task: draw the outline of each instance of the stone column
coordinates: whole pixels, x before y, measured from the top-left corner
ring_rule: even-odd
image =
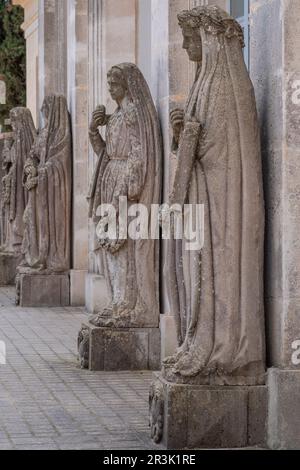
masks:
[[[88,208],[86,198],[88,190],[88,90],[89,68],[89,12],[88,7],[89,3],[85,0],[68,0],[68,6],[67,13],[68,19],[67,23],[68,49],[68,80],[67,85],[68,93],[68,99],[72,122],[73,148],[73,209],[72,232],[73,236],[72,263],[70,291],[71,306],[84,305],[85,301],[85,277],[88,265]]]
[[[39,105],[41,106],[45,96],[52,93],[60,93],[66,95],[67,91],[67,53],[68,49],[67,40],[67,8],[68,2],[59,0],[38,0],[39,29]]]
[[[104,33],[103,14],[104,6],[102,0],[89,0],[88,48],[89,60],[88,68],[88,117],[91,116],[92,112],[98,104],[104,102],[104,88],[105,83],[104,76],[105,71],[104,56]],[[85,304],[86,308],[89,313],[96,313],[106,301],[106,286],[102,271],[102,267],[97,265],[97,261],[94,255],[95,229],[93,222],[88,220],[88,271],[85,276]],[[88,180],[91,181],[94,172],[96,161],[96,157],[90,144],[88,142]]]
[[[298,0],[251,0],[250,41],[251,59],[250,68],[256,94],[261,128],[266,209],[265,276],[265,296],[267,331],[268,338],[267,347],[269,371],[269,447],[274,448],[300,448],[300,413],[298,404],[300,400],[300,319],[299,315],[300,303],[300,243],[299,239],[300,227],[300,198],[299,194],[300,162],[300,51],[299,47],[300,27],[300,6]]]

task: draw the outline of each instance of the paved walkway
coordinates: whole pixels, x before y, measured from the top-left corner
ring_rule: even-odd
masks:
[[[149,439],[148,416],[148,391],[152,376],[151,372],[91,372],[80,369],[77,364],[76,349],[77,334],[81,323],[86,317],[82,309],[74,308],[60,308],[44,309],[22,308],[14,306],[14,288],[0,288],[0,340],[6,343],[6,365],[0,365],[0,450],[7,449],[146,449],[155,448]]]

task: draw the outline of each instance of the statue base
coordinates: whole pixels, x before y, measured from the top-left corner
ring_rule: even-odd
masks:
[[[35,272],[22,272],[22,267],[18,272],[16,279],[16,304],[25,307],[51,307],[70,306],[70,284],[69,273],[56,273],[58,274],[37,271]]]
[[[159,370],[161,366],[160,361],[160,328],[121,328],[99,327],[93,326],[90,322],[82,323],[82,328],[79,333],[78,342],[78,347],[80,366],[88,369],[92,371],[109,371],[132,370]]]
[[[210,449],[215,448],[240,448],[257,446],[266,447],[267,420],[267,386],[214,386],[179,384],[168,382],[160,374],[155,374],[156,378],[151,387],[150,394],[150,422],[152,439],[157,443],[161,442],[167,449],[200,448]]]
[[[22,255],[18,255],[13,253],[5,252],[0,252],[0,286],[13,285],[15,284],[15,280],[17,272],[17,266],[21,263],[22,259]]]

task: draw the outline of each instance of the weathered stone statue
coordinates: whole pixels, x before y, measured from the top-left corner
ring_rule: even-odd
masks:
[[[12,159],[12,154],[11,149],[13,141],[12,133],[4,139],[1,157],[1,173],[2,177],[1,184],[1,251],[11,253],[13,252],[11,231],[12,227],[11,220],[11,207],[13,207],[14,193],[12,190],[13,177],[14,169]]]
[[[25,298],[25,290],[20,286],[16,286],[20,292],[22,305],[50,305],[67,305],[69,296],[68,270],[70,266],[70,230],[71,208],[71,134],[68,110],[66,100],[63,96],[51,95],[45,98],[41,111],[44,119],[44,126],[38,134],[24,167],[23,178],[23,184],[28,196],[28,201],[24,215],[24,234],[22,248],[25,260],[19,270],[20,276],[18,282],[27,281],[32,287],[34,282],[46,283],[44,296],[39,295],[39,301],[35,295],[35,290],[27,287],[26,291],[31,290],[31,294]],[[44,275],[44,279],[36,277]],[[24,295],[22,302],[22,291]]]
[[[25,229],[23,244],[23,251],[28,266],[35,269],[44,269],[50,272],[63,272],[68,270],[70,266],[70,227],[71,205],[71,136],[68,110],[65,97],[56,95],[51,95],[45,98],[42,109],[43,118],[45,123],[44,127],[39,133],[32,147],[30,157],[26,162],[24,170],[24,185],[28,194],[29,200],[24,217]]]
[[[241,28],[218,9],[200,8],[178,15],[184,38],[184,46],[191,60],[198,63],[196,78],[184,111],[173,110],[171,120],[174,130],[174,140],[178,142],[178,165],[171,202],[205,204],[205,246],[200,252],[186,251],[183,243],[170,242],[167,271],[170,282],[170,294],[171,308],[176,318],[180,348],[176,355],[165,362],[171,365],[171,371],[166,369],[166,375],[173,380],[190,380],[197,376],[242,377],[254,384],[264,379],[265,363],[263,293],[262,289],[264,216],[259,137],[255,101],[251,83],[243,59],[241,45],[243,38]]]
[[[174,405],[173,411],[167,410],[169,424],[165,441],[172,446],[179,435],[171,437],[175,408],[178,414],[176,419],[188,420],[185,404],[181,410],[178,402],[189,400],[188,406],[199,419],[199,438],[203,425],[203,409],[211,408],[208,428],[222,422],[222,410],[219,417],[213,414],[218,412],[214,399],[221,401],[220,395],[206,395],[206,406],[203,387],[191,392],[189,386],[202,385],[253,385],[264,384],[265,362],[265,342],[263,292],[263,257],[264,211],[259,133],[254,92],[243,58],[243,34],[240,25],[224,11],[217,7],[198,7],[188,11],[183,11],[178,16],[183,36],[183,46],[192,62],[197,66],[195,79],[184,110],[174,109],[170,115],[174,135],[173,148],[177,153],[178,164],[171,199],[172,203],[204,204],[204,247],[197,251],[186,250],[186,240],[169,240],[165,274],[168,281],[171,311],[175,317],[179,347],[175,355],[165,359],[160,381],[164,384],[165,401],[168,393],[185,393],[175,405],[170,397],[168,407]],[[173,392],[167,387],[171,383],[189,385],[179,390],[175,384]],[[194,434],[194,444],[209,444],[202,435],[199,442]],[[223,432],[230,432],[230,423],[226,423]],[[239,397],[232,395],[232,407]],[[152,403],[156,396],[152,389]],[[237,386],[234,393],[240,393]],[[182,442],[183,446],[191,444]]]
[[[119,196],[128,198],[128,208],[135,203],[143,204],[150,212],[151,204],[158,204],[160,199],[161,171],[161,144],[158,117],[146,82],[138,68],[133,64],[120,64],[112,68],[108,74],[109,90],[118,107],[110,117],[106,115],[104,106],[98,107],[93,114],[89,133],[92,146],[99,159],[95,174],[90,197],[90,217],[96,218],[96,211],[100,204],[112,204],[118,212]],[[104,310],[89,320],[96,326],[114,325],[119,326],[140,326],[157,325],[159,315],[157,270],[158,266],[157,251],[157,242],[153,240],[139,240],[123,239],[119,237],[115,240],[99,239],[99,249],[103,251],[105,273],[112,301]],[[98,126],[106,126],[106,141],[103,140],[98,130]]]
[[[6,167],[8,171],[3,182],[3,189],[5,192],[5,198],[6,204],[9,208],[9,220],[11,223],[11,244],[14,252],[20,253],[22,244],[24,230],[23,217],[24,212],[27,202],[27,193],[23,185],[23,170],[25,162],[29,155],[36,133],[30,110],[21,106],[10,111],[10,120],[13,131],[13,142],[10,150],[6,149]]]
[[[128,211],[133,204],[142,204],[151,214],[151,204],[160,204],[162,153],[161,137],[157,113],[147,84],[142,74],[134,64],[124,63],[112,67],[108,74],[109,92],[118,106],[112,115],[106,115],[105,106],[98,106],[93,114],[89,132],[91,144],[98,157],[98,162],[89,194],[90,206],[89,215],[98,223],[98,227],[105,225],[104,218],[98,216],[97,211],[101,204],[111,204],[119,215],[120,196],[127,199]],[[117,220],[117,239],[111,239],[98,234],[98,248],[102,253],[104,270],[110,301],[106,307],[97,314],[90,317],[89,329],[91,325],[115,329],[132,328],[124,337],[124,333],[118,333],[122,339],[117,340],[119,352],[116,348],[114,353],[107,352],[106,357],[111,356],[107,364],[93,366],[106,369],[111,367],[124,369],[157,367],[159,360],[159,308],[158,285],[159,270],[158,257],[158,240],[150,239],[134,239],[121,235],[119,220]],[[157,345],[158,352],[149,352],[148,343],[148,334],[152,339],[151,344]],[[97,129],[101,126],[106,126],[106,137],[104,141]],[[145,356],[138,358],[138,349],[144,349],[145,345],[141,346],[141,341],[146,342]],[[103,336],[94,347],[90,346],[93,355],[93,350],[103,346],[104,341]],[[109,331],[99,328],[97,335],[107,335]],[[116,352],[120,353],[121,361],[116,360]],[[151,362],[153,354],[158,358]],[[87,325],[83,325],[83,330],[87,331]],[[81,332],[79,340],[85,336]],[[114,343],[110,337],[111,348]],[[132,351],[125,350],[130,346]]]
[[[22,178],[24,165],[26,160],[29,156],[31,147],[36,136],[36,132],[31,114],[28,109],[22,107],[18,107],[11,110],[10,115],[10,122],[13,130],[12,139],[7,139],[4,146],[2,166],[3,175],[2,182],[2,201],[1,205],[2,223],[1,263],[2,267],[1,283],[5,284],[13,282],[15,277],[17,265],[21,262],[22,258],[21,250],[24,231],[23,215],[27,201],[27,192],[23,186]]]

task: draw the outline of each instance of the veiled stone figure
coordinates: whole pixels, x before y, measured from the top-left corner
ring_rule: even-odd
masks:
[[[10,110],[10,119],[13,132],[13,138],[12,147],[8,141],[4,152],[5,156],[4,164],[7,172],[3,179],[3,196],[5,204],[6,233],[5,238],[5,246],[17,254],[21,252],[22,243],[24,231],[23,216],[27,201],[27,192],[23,186],[22,182],[24,165],[26,160],[29,156],[32,145],[36,135],[36,132],[30,110],[22,107],[17,107]]]
[[[263,303],[263,252],[264,214],[259,133],[254,93],[243,58],[243,34],[240,25],[219,7],[199,7],[179,14],[179,22],[184,37],[183,47],[187,52],[190,60],[197,64],[196,75],[184,111],[175,110],[170,114],[174,135],[174,149],[178,148],[178,166],[171,198],[172,203],[204,204],[205,218],[205,243],[201,251],[189,251],[185,249],[185,240],[171,240],[168,249],[166,276],[169,282],[169,297],[172,311],[176,319],[179,347],[175,355],[166,359],[164,365],[164,375],[169,381],[192,383],[213,383],[217,376],[220,383],[243,384],[263,383],[265,366],[264,312]]]
[[[128,199],[128,207],[135,203],[143,204],[150,211],[151,204],[158,204],[160,197],[162,148],[158,118],[147,83],[139,70],[134,64],[124,63],[113,67],[108,74],[109,92],[118,106],[111,116],[106,115],[104,106],[100,106],[94,111],[90,127],[90,140],[95,152],[99,157],[90,192],[90,217],[99,222],[96,215],[99,204],[112,204],[118,212],[120,195]],[[117,240],[99,239],[98,249],[102,250],[105,275],[111,302],[104,310],[91,317],[91,323],[97,326],[128,326],[157,327],[159,319],[158,292],[158,246],[156,240],[139,240],[125,239],[120,236],[118,225]],[[106,140],[102,139],[97,127],[106,125]]]
[[[44,126],[39,133],[32,147],[30,157],[26,162],[23,177],[24,186],[28,192],[28,202],[24,216],[25,229],[22,250],[25,256],[26,265],[35,270],[44,270],[55,273],[67,271],[70,266],[70,227],[71,205],[71,135],[69,117],[66,100],[62,95],[50,95],[45,98],[41,111],[44,119]]]
[[[13,174],[14,170],[13,166],[11,149],[13,141],[12,134],[10,137],[5,139],[3,144],[2,157],[2,183],[1,206],[1,244],[0,251],[13,253],[11,230],[12,232],[12,225],[10,219],[12,192],[11,187],[13,180]]]

